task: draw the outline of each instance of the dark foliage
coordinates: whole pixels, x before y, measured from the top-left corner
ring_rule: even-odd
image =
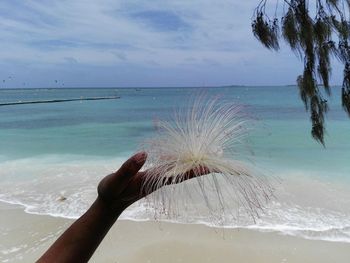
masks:
[[[306,110],[310,112],[312,125],[311,133],[314,139],[324,145],[325,121],[325,115],[328,110],[327,100],[323,97],[331,95],[329,80],[331,72],[331,58],[333,57],[341,61],[344,65],[344,74],[342,92],[342,105],[344,109],[350,117],[350,49],[348,41],[350,40],[350,24],[349,20],[350,12],[350,0],[316,0],[312,1],[304,0],[285,0],[277,1],[274,15],[270,18],[266,11],[266,7],[268,0],[261,0],[255,11],[252,23],[252,28],[254,35],[263,45],[269,49],[276,50],[280,48],[279,42],[282,38],[290,47],[304,62],[304,68],[303,72],[297,79],[297,84],[299,88],[300,96],[305,106]],[[284,3],[279,5],[279,2]]]

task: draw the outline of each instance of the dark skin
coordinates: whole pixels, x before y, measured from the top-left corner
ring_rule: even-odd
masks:
[[[109,230],[124,210],[133,203],[149,194],[151,192],[142,192],[142,184],[145,176],[145,172],[139,171],[145,163],[147,156],[146,152],[140,152],[131,157],[121,166],[119,170],[105,177],[98,185],[98,197],[89,209],[63,233],[47,251],[42,256],[37,262],[41,263],[46,262],[72,262],[76,263],[81,262],[87,262],[91,257]],[[199,174],[206,174],[209,172],[204,168],[200,168],[200,171],[189,171],[184,178],[184,180],[190,179]],[[171,177],[170,180],[164,182],[164,186],[171,183]],[[153,192],[158,189],[152,189]]]

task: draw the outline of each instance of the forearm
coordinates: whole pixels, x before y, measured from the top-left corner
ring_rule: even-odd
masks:
[[[121,213],[123,209],[109,207],[105,202],[98,198],[84,215],[83,215],[66,230],[61,236],[48,250],[37,262],[41,263],[44,262],[87,262],[101,242],[111,227],[115,222]]]
[[[105,177],[98,185],[98,198],[92,205],[84,215],[83,215],[66,230],[59,238],[45,253],[37,262],[41,263],[45,262],[56,262],[61,263],[72,262],[76,263],[88,261],[107,233],[122,212],[131,204],[141,198],[140,192],[142,184],[142,177],[143,173],[138,173],[146,160],[147,153],[141,152],[134,155],[130,158],[115,172]]]

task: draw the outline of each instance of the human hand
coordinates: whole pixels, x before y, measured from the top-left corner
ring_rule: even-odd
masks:
[[[151,193],[159,188],[155,188],[150,191],[146,192],[143,187],[146,171],[140,171],[140,170],[146,161],[148,155],[144,152],[139,152],[127,160],[119,169],[119,170],[109,175],[102,179],[98,186],[98,198],[105,203],[111,208],[121,212],[133,203]],[[192,170],[184,177],[184,181],[199,175],[209,174],[208,169],[202,168],[196,172]],[[160,186],[164,186],[173,182],[170,177]]]
[[[141,198],[140,190],[142,182],[142,178],[145,172],[141,172],[139,171],[142,167],[146,161],[147,155],[145,152],[139,152],[131,157],[115,172],[107,176],[102,179],[98,186],[98,198],[109,206],[110,206],[114,209],[120,210],[118,209],[124,210],[128,206],[134,202]]]

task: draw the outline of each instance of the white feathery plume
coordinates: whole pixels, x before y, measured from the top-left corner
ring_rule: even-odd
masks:
[[[173,216],[179,212],[179,200],[185,203],[183,207],[191,207],[191,203],[198,203],[198,197],[203,200],[211,215],[215,218],[221,218],[226,212],[233,213],[224,209],[234,204],[237,213],[243,208],[254,219],[259,215],[259,211],[269,199],[272,194],[272,188],[264,176],[260,174],[246,161],[242,160],[244,150],[247,145],[247,137],[250,129],[249,120],[243,112],[243,107],[230,103],[224,103],[218,98],[212,98],[202,95],[194,101],[187,113],[183,110],[177,111],[173,119],[168,121],[158,121],[157,126],[157,135],[145,143],[145,149],[148,154],[148,159],[146,164],[147,170],[143,187],[143,192],[150,193],[155,189],[159,189],[149,197],[157,211]],[[192,179],[185,182],[189,175]],[[188,171],[192,171],[191,176]]]

